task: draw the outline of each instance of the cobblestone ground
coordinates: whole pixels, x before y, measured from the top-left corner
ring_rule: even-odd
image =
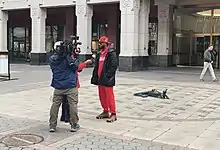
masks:
[[[90,84],[91,69],[85,70],[80,75],[81,87],[79,91],[79,106],[80,122],[82,129],[76,133],[71,133],[66,130],[67,126],[63,124],[58,124],[59,128],[58,132],[54,134],[48,133],[48,115],[51,103],[52,88],[49,87],[50,74],[49,67],[43,67],[25,66],[19,65],[11,68],[14,69],[13,76],[14,80],[7,82],[0,82],[0,139],[13,133],[30,133],[44,137],[44,141],[33,146],[25,147],[9,147],[0,141],[0,150],[61,150],[72,150],[77,149],[81,150],[92,149],[96,150],[103,149],[110,149],[165,150],[193,150],[191,148],[196,148],[200,150],[219,150],[220,144],[220,101],[219,82],[215,83],[209,82],[207,76],[205,82],[199,82],[198,78],[200,71],[193,75],[187,74],[160,72],[118,73],[117,78],[117,85],[114,90],[116,98],[119,120],[111,125],[102,120],[97,120],[93,119],[101,110],[96,88]],[[157,89],[161,91],[168,88],[168,96],[171,98],[167,100],[149,97],[143,98],[132,96],[136,92],[141,92],[153,89]]]
[[[116,138],[104,135],[96,134],[92,133],[88,133],[86,136],[70,141],[69,142],[64,144],[57,147],[57,150],[123,150],[172,150],[195,150],[193,149],[187,148],[159,143],[136,139]],[[0,150],[39,150],[41,149],[30,147],[9,147],[2,143],[0,143]]]
[[[56,150],[114,150],[123,150],[121,149],[128,150],[193,150],[193,149],[177,146],[165,144],[160,143],[146,140],[142,140],[126,136],[116,135],[110,133],[93,131],[91,132],[87,129],[82,128],[79,132],[75,133],[70,133],[67,129],[62,127],[58,129],[56,133],[48,133],[48,127],[45,123],[34,120],[27,119],[16,117],[8,117],[0,115],[0,123],[1,121],[0,128],[0,150]],[[9,145],[4,141],[5,137],[10,135],[17,134],[30,134],[30,133],[34,135],[38,135],[45,138],[40,144],[44,146],[42,149],[38,146],[33,145],[24,147],[14,147]],[[23,142],[27,142],[28,144],[28,139],[24,141],[23,140],[19,141],[19,139],[13,139],[15,140],[13,144]]]
[[[59,150],[81,150],[79,149],[88,150],[133,150],[194,150],[192,149],[184,148],[182,147],[174,146],[158,143],[147,141],[134,139],[132,140],[122,139],[110,137],[102,135],[89,134],[85,137],[83,137],[81,138],[66,144],[59,147]]]

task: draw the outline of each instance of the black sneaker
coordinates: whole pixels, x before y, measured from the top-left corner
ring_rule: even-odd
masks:
[[[110,118],[106,120],[106,122],[111,123],[117,120],[117,118],[116,114],[111,114]]]
[[[218,79],[213,79],[213,82],[218,82]]]
[[[49,132],[55,132],[57,130],[55,128],[51,128],[50,127]]]
[[[80,125],[78,124],[75,124],[71,125],[71,127],[70,131],[72,132],[75,132],[79,130],[80,129]]]

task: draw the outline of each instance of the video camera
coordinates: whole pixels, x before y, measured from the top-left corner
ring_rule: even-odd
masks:
[[[55,43],[54,48],[55,52],[59,55],[64,56],[69,55],[73,55],[71,54],[77,55],[81,52],[80,49],[79,47],[78,49],[78,45],[82,45],[82,43],[77,40],[79,40],[79,36],[72,36],[71,35],[70,40],[60,41]]]
[[[76,52],[79,54],[81,52],[79,47],[78,49],[78,45],[82,45],[82,42],[77,41],[79,40],[79,36],[71,36],[71,40],[73,45],[73,49],[75,53]]]

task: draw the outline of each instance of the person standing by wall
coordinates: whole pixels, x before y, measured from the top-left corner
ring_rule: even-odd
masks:
[[[108,40],[109,39],[105,36],[104,36],[99,39],[99,44],[100,50],[97,54],[95,60],[95,66],[93,72],[93,74],[91,80],[91,84],[98,85],[98,92],[101,105],[103,109],[102,113],[95,118],[97,119],[103,119],[108,118],[106,122],[113,122],[117,120],[115,98],[113,88],[115,85],[115,78],[117,67],[117,57],[116,52],[114,48]]]
[[[212,54],[213,47],[211,44],[208,49],[204,52],[204,66],[200,76],[200,80],[203,81],[204,81],[203,79],[205,74],[207,70],[208,68],[212,77],[213,81],[217,81],[213,68],[212,63],[213,63]]]

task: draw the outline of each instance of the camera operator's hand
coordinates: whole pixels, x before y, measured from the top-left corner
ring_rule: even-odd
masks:
[[[81,50],[80,48],[77,48],[73,51],[75,51],[75,54],[80,54]]]
[[[77,70],[77,69],[79,65],[80,64],[79,59],[75,58],[71,57],[73,56],[67,55],[66,58],[70,67],[71,65],[73,69],[76,70]]]
[[[86,60],[86,64],[92,64],[92,60],[91,59],[87,59],[89,60]]]

